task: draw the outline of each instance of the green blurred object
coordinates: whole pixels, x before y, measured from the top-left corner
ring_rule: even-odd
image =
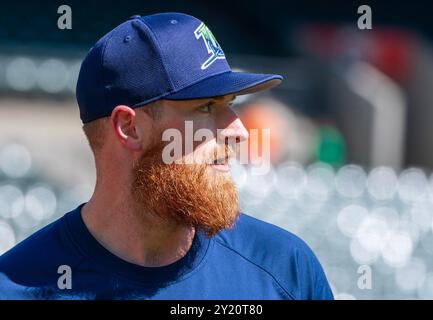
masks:
[[[330,125],[325,125],[319,128],[316,150],[316,160],[322,162],[327,163],[331,165],[335,168],[338,168],[345,164],[346,160],[346,146],[344,138],[340,131],[334,126]]]

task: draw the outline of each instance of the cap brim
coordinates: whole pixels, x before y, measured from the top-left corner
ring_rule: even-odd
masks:
[[[164,96],[163,99],[172,100],[182,100],[207,98],[232,94],[239,95],[248,94],[268,89],[273,87],[281,83],[283,77],[279,75],[269,74],[259,74],[230,71],[210,77],[180,90],[180,91]]]

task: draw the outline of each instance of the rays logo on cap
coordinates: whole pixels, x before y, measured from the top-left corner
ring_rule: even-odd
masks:
[[[198,28],[194,32],[196,39],[202,38],[206,46],[208,53],[212,55],[201,65],[201,69],[203,70],[207,68],[218,59],[226,59],[225,55],[221,47],[208,27],[202,22]]]

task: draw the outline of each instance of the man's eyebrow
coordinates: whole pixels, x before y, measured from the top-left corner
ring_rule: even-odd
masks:
[[[227,101],[230,102],[236,99],[237,96],[236,95],[232,95],[232,97]],[[216,99],[223,99],[223,97],[219,97]]]
[[[233,95],[230,100],[227,101],[229,102],[233,102],[235,100],[237,96],[235,95]]]
[[[211,98],[207,101],[203,103],[198,105],[199,106],[195,106],[195,108],[199,108],[208,105],[213,105],[219,102],[225,98],[223,97],[213,97],[215,98]],[[234,95],[226,102],[231,102],[235,100],[237,96],[235,95]]]

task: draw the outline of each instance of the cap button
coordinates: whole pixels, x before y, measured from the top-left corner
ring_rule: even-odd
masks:
[[[141,18],[141,16],[139,15],[134,15],[129,18],[131,20],[132,19]]]

